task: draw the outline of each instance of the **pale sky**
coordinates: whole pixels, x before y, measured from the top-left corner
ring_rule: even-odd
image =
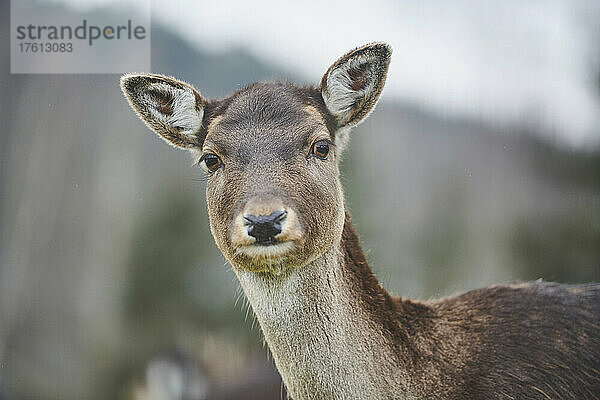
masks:
[[[600,69],[600,2],[577,0],[546,1],[502,0],[494,3],[479,1],[407,1],[393,0],[374,2],[352,0],[340,1],[314,0],[292,1],[247,0],[241,1],[152,1],[153,22],[165,24],[198,49],[220,51],[239,45],[269,62],[273,62],[316,83],[330,64],[349,49],[373,41],[386,41],[392,45],[394,52],[384,95],[388,99],[398,99],[438,113],[486,119],[508,124],[533,120],[547,128],[554,127],[559,140],[579,146],[600,142],[600,96],[592,73]],[[109,4],[113,7],[123,7],[143,0],[46,0],[66,3],[83,8]]]

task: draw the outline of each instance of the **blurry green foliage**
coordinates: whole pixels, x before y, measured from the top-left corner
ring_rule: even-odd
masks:
[[[536,279],[542,277],[546,280],[550,280],[562,282],[583,282],[600,281],[600,217],[597,213],[593,216],[582,213],[578,215],[569,214],[563,215],[544,215],[524,217],[516,223],[512,236],[511,245],[515,261],[513,266],[524,279]]]

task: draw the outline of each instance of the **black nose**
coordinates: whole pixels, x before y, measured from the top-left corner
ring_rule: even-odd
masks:
[[[287,215],[287,211],[277,211],[267,215],[261,215],[257,216],[249,214],[244,215],[244,220],[248,234],[256,239],[256,244],[273,244],[277,242],[274,237],[282,231],[281,225]]]

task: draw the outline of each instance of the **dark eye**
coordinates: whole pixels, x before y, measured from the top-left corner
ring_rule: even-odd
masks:
[[[199,163],[200,163],[204,162],[208,171],[212,173],[222,166],[223,164],[221,160],[217,155],[210,153],[206,153],[200,158]]]
[[[331,142],[327,140],[319,140],[313,144],[311,151],[311,154],[321,159],[326,159],[329,153],[330,149]]]

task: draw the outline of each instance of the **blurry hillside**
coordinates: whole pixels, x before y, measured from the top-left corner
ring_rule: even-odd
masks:
[[[184,152],[168,147],[136,118],[120,92],[116,75],[9,75],[9,58],[5,56],[0,64],[1,117],[0,152],[0,399],[105,399],[280,398],[280,386],[233,274],[216,248],[209,233],[201,175]],[[534,124],[513,127],[497,126],[491,121],[456,120],[450,116],[433,115],[412,105],[387,102],[385,97],[370,119],[356,130],[343,167],[348,204],[375,272],[389,290],[400,295],[427,298],[494,283],[537,278],[567,282],[600,281],[600,149],[567,149],[537,138]],[[152,71],[172,75],[192,83],[208,97],[223,96],[255,80],[289,75],[239,49],[220,54],[199,53],[155,23],[152,30]],[[1,54],[8,55],[8,5],[1,2]],[[321,76],[295,78],[301,82],[318,82]]]

